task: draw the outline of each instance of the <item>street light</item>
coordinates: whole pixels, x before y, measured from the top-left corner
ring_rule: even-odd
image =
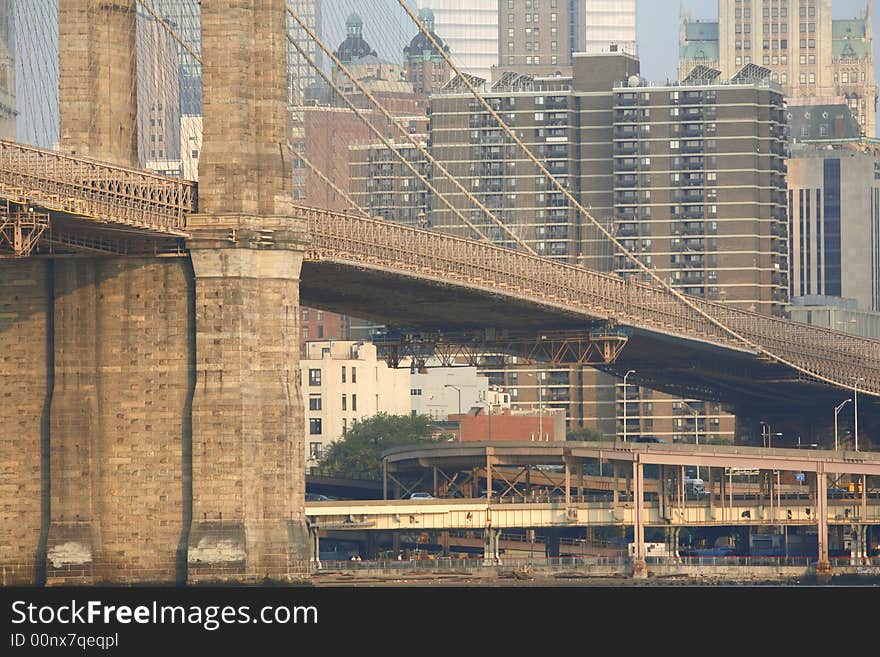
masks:
[[[461,388],[457,386],[449,384],[445,384],[443,388],[452,388],[456,390],[458,394],[458,413],[460,416],[462,412],[461,407]]]
[[[854,389],[854,447],[855,451],[859,451],[858,442],[858,383],[865,380],[864,377],[852,377],[854,380],[853,391]]]
[[[834,428],[835,450],[836,452],[838,449],[838,415],[842,408],[848,403],[853,400],[850,398],[845,400],[835,407],[834,416]]]
[[[630,369],[625,374],[623,378],[623,442],[627,442],[627,402],[628,398],[627,391],[627,378],[630,374],[635,373],[635,370]]]

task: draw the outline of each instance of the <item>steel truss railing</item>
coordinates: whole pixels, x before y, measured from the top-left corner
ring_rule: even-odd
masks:
[[[171,235],[182,235],[185,228],[186,215],[195,211],[196,193],[195,183],[63,154],[53,151],[0,140],[0,195],[20,203],[28,203],[51,210],[81,216],[95,221],[115,223]]]
[[[671,293],[644,283],[557,262],[494,245],[383,221],[301,206],[297,209],[307,219],[312,240],[311,257],[367,265],[510,295],[567,310],[576,309],[590,317],[735,349],[767,359],[676,299]],[[854,336],[691,298],[698,308],[752,342],[814,374],[831,380],[841,387],[851,388],[858,376],[860,391],[880,396],[880,341]]]

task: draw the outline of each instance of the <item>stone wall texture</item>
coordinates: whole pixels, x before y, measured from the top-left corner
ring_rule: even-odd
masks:
[[[51,356],[48,339],[51,300],[49,286],[52,265],[45,261],[9,262],[0,262],[0,585],[30,584],[36,579],[36,562],[42,522],[42,480],[41,457],[44,439],[48,439],[47,406],[49,392]]]

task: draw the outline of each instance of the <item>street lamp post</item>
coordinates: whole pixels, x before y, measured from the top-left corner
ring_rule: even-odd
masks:
[[[859,451],[858,440],[858,384],[860,381],[864,381],[864,377],[852,377],[854,380],[853,391],[854,389],[854,447],[855,451]]]
[[[458,413],[460,416],[462,412],[461,407],[461,388],[457,386],[450,384],[445,384],[443,388],[452,388],[456,390],[458,395]]]
[[[838,415],[842,408],[848,403],[852,401],[852,399],[846,399],[835,407],[834,416],[834,428],[835,450],[836,452],[838,449]]]
[[[623,378],[623,442],[627,442],[627,404],[628,400],[627,387],[627,378],[630,374],[635,373],[635,370],[630,369],[625,374]]]

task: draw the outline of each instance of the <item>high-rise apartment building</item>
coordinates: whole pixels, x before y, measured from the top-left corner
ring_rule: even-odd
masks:
[[[497,67],[493,68],[492,80],[496,81],[506,72],[516,72],[535,76],[570,75],[574,33],[571,26],[572,14],[571,7],[578,0],[499,0],[498,30],[498,42],[499,47]]]
[[[182,115],[200,116],[202,95],[201,76],[201,64],[187,51],[191,51],[201,58],[201,4],[187,0],[155,0],[152,7],[173,29],[185,45],[177,45],[179,60],[179,107]]]
[[[158,21],[139,7],[137,22],[137,92],[138,146],[140,165],[149,169],[166,174],[181,175],[181,120],[179,76],[180,72],[179,47],[170,32]]]
[[[316,87],[321,79],[315,68],[309,62],[310,58],[320,67],[323,60],[323,53],[316,43],[292,16],[287,13],[287,30],[291,38],[306,51],[308,57],[303,56],[292,43],[288,42],[287,49],[288,73],[288,104],[292,106],[303,104],[309,89]],[[308,28],[317,34],[321,33],[322,7],[321,0],[287,0],[287,7],[307,24]]]
[[[582,51],[589,53],[609,52],[615,50],[637,55],[637,0],[580,0],[583,4],[583,18],[580,22],[585,30]]]
[[[419,9],[430,9],[434,15],[436,32],[448,47],[453,61],[463,72],[489,80],[491,76],[491,68],[498,63],[498,0],[419,0],[417,4]]]
[[[796,144],[788,164],[788,190],[790,249],[790,273],[792,297],[822,296],[855,300],[856,308],[866,311],[880,311],[880,183],[880,153],[875,143],[848,140],[837,142],[823,140],[813,144]]]
[[[663,278],[683,292],[765,314],[782,315],[788,299],[788,283],[785,160],[787,156],[786,120],[781,87],[762,78],[765,72],[756,68],[754,77],[742,76],[729,80],[708,78],[667,86],[648,86],[637,79],[615,86],[614,155],[615,234],[626,247]],[[624,274],[637,272],[634,266],[620,257],[615,269]]]
[[[792,104],[826,104],[829,98],[844,98],[867,136],[874,136],[877,95],[877,85],[874,75],[870,1],[861,17],[851,20],[833,20],[831,0],[718,0],[718,21],[693,21],[682,15],[679,79],[685,79],[696,65],[717,68],[723,78],[730,78],[745,66],[755,64],[769,69],[771,80],[779,83]]]

